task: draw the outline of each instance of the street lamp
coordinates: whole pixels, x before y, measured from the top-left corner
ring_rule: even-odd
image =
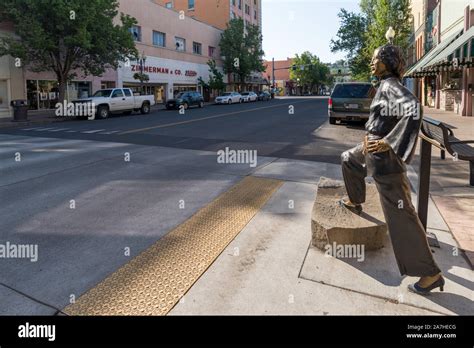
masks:
[[[393,40],[395,36],[396,32],[394,30],[392,26],[390,26],[385,35],[386,39],[388,40],[390,44],[393,44]]]

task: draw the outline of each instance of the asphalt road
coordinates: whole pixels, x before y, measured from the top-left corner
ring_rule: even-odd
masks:
[[[137,114],[129,116],[116,115],[106,120],[82,121],[73,120],[50,125],[0,130],[0,134],[7,134],[66,139],[75,139],[157,146],[210,151],[217,151],[224,148],[257,150],[259,156],[265,156],[325,162],[338,164],[340,160],[340,153],[362,140],[363,128],[360,123],[330,126],[327,121],[327,97],[316,98],[284,98],[271,101],[229,105],[209,105],[202,109],[194,108],[187,110],[184,115],[175,110],[171,111],[158,110],[146,116]]]
[[[7,242],[18,245],[37,245],[38,251],[37,260],[12,258],[0,259],[0,314],[55,314],[70,303],[72,297],[76,298],[136,256],[249,174],[278,177],[284,174],[291,181],[315,182],[320,175],[335,177],[340,175],[340,153],[362,139],[362,125],[329,125],[327,121],[327,98],[295,98],[239,105],[207,106],[203,109],[190,109],[183,116],[177,111],[160,110],[148,115],[119,116],[99,121],[68,121],[46,125],[0,130],[0,244]],[[258,150],[258,164],[255,169],[246,164],[218,164],[215,152],[226,147],[236,150],[241,149]],[[299,200],[295,193],[290,193],[288,199]]]

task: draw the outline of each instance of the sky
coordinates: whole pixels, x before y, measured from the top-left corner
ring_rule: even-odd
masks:
[[[330,40],[336,36],[340,23],[337,15],[342,7],[350,11],[359,12],[359,0],[262,0],[263,30],[263,46],[265,53],[265,59],[269,60],[273,57],[277,60],[284,60],[288,57],[294,57],[295,53],[299,54],[307,50],[319,57],[322,62],[329,63],[344,58],[344,53],[331,53],[330,48]]]

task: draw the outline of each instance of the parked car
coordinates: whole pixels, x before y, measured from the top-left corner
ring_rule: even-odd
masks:
[[[261,101],[270,101],[271,99],[271,94],[267,91],[263,91],[258,94],[258,100]]]
[[[350,83],[340,83],[336,84],[330,97],[328,103],[328,115],[330,124],[335,124],[337,120],[356,121],[367,120],[369,117],[371,103],[376,91],[371,83],[352,82]]]
[[[243,102],[243,99],[240,93],[236,92],[227,92],[222,95],[216,98],[215,101],[216,104],[228,104],[239,103]]]
[[[257,101],[258,99],[258,97],[256,93],[252,92],[245,92],[241,93],[244,102],[250,102]]]
[[[179,109],[182,105],[185,110],[192,106],[197,106],[200,108],[204,107],[204,100],[203,96],[199,93],[194,91],[188,91],[186,92],[182,92],[176,95],[175,99],[169,99],[166,103],[166,109],[170,110],[173,109]]]
[[[98,90],[92,97],[72,101],[75,105],[80,104],[93,104],[95,109],[94,111],[96,119],[107,119],[111,114],[118,113],[123,113],[130,114],[134,111],[139,111],[143,114],[150,114],[151,106],[155,105],[155,99],[153,95],[148,95],[142,96],[133,94],[132,90],[128,88],[117,88],[113,89],[106,89]]]

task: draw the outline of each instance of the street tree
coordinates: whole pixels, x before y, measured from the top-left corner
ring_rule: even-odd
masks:
[[[56,75],[59,87],[59,100],[65,100],[67,82],[80,74],[98,76],[102,75],[108,67],[116,69],[121,61],[130,61],[138,56],[133,39],[129,31],[136,21],[133,17],[118,12],[119,0],[2,0],[2,8],[0,12],[0,21],[13,23],[15,35],[0,37],[0,56],[9,55],[21,62],[21,67],[26,67],[34,72],[53,71]]]
[[[331,51],[336,52],[340,51],[345,52],[353,78],[356,79],[365,80],[369,78],[370,72],[369,66],[367,63],[366,50],[365,48],[367,44],[366,39],[367,25],[367,15],[363,13],[360,14],[347,11],[346,9],[341,9],[338,15],[340,19],[341,23],[337,33],[336,38],[331,40]]]
[[[353,78],[359,80],[370,80],[370,70],[369,63],[375,49],[387,43],[385,36],[387,30],[391,25],[396,33],[394,44],[400,46],[406,53],[409,43],[409,39],[412,28],[410,0],[361,0],[360,5],[360,13],[355,13],[342,9],[338,14],[341,24],[335,39],[331,40],[331,50],[334,52],[345,52],[347,57]]]
[[[293,61],[293,67],[290,72],[290,79],[300,82],[298,84],[311,91],[316,87],[319,89],[319,86],[330,83],[330,68],[325,64],[321,63],[318,57],[310,52],[306,51],[299,55],[297,53]]]
[[[224,90],[226,85],[224,81],[224,76],[220,70],[217,67],[216,61],[213,59],[206,62],[209,67],[209,81],[204,81],[201,76],[200,78],[199,76],[198,81],[203,87],[208,88],[212,91],[215,91],[220,92]]]
[[[265,72],[265,67],[263,61],[264,52],[262,48],[262,35],[259,27],[255,25],[249,24],[245,25],[241,18],[230,20],[226,29],[221,36],[220,46],[221,54],[224,58],[224,72],[228,74],[234,74],[238,76],[241,87],[243,87],[247,78],[251,76],[252,72]]]

